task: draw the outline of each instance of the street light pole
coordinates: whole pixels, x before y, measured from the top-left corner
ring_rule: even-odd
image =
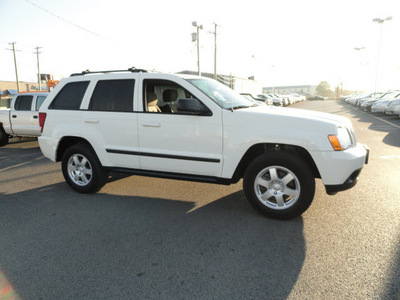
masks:
[[[196,40],[197,42],[197,57],[198,71],[198,75],[201,76],[200,65],[200,53],[199,30],[202,29],[203,29],[203,25],[199,25],[198,26],[197,21],[193,21],[191,25],[197,28]]]
[[[379,37],[378,50],[377,57],[376,74],[375,81],[374,96],[376,93],[377,84],[378,78],[379,68],[380,52],[382,36],[382,30],[383,24],[385,21],[389,21],[392,20],[392,17],[390,16],[384,19],[379,18],[375,18],[371,21],[379,23],[380,25],[380,30]]]

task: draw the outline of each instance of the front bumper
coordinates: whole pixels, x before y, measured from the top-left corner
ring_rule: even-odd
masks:
[[[343,184],[333,185],[325,185],[326,193],[329,195],[333,195],[337,193],[338,192],[346,190],[351,188],[355,186],[358,180],[358,177],[361,172],[362,168],[355,170],[346,180]],[[361,145],[365,150],[366,152],[364,164],[368,164],[369,158],[369,152],[370,152],[369,148],[365,145]]]

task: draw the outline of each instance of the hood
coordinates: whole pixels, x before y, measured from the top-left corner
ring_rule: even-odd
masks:
[[[266,106],[268,107],[252,107],[245,110],[247,111],[257,113],[279,116],[283,118],[294,119],[301,120],[299,119],[321,121],[328,123],[330,123],[333,125],[344,125],[347,127],[352,128],[352,124],[348,118],[328,113],[321,112],[303,109]]]

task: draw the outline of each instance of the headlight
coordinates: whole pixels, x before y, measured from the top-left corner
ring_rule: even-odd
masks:
[[[338,130],[337,135],[329,135],[328,138],[331,144],[335,151],[340,151],[345,150],[351,147],[352,143],[352,141],[349,133],[347,129],[343,127],[338,127]]]

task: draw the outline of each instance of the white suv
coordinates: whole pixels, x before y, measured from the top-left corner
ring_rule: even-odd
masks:
[[[363,166],[368,160],[368,147],[357,143],[351,123],[347,118],[305,110],[281,108],[254,104],[217,81],[201,77],[146,72],[132,68],[127,71],[83,72],[62,80],[47,98],[41,108],[39,117],[43,135],[39,139],[40,147],[45,156],[54,161],[62,161],[62,169],[65,180],[75,190],[82,193],[92,193],[98,191],[106,182],[109,170],[141,175],[224,184],[236,183],[242,178],[245,195],[255,209],[269,217],[281,219],[293,218],[303,213],[311,205],[315,190],[315,178],[321,178],[329,195],[353,187]]]

